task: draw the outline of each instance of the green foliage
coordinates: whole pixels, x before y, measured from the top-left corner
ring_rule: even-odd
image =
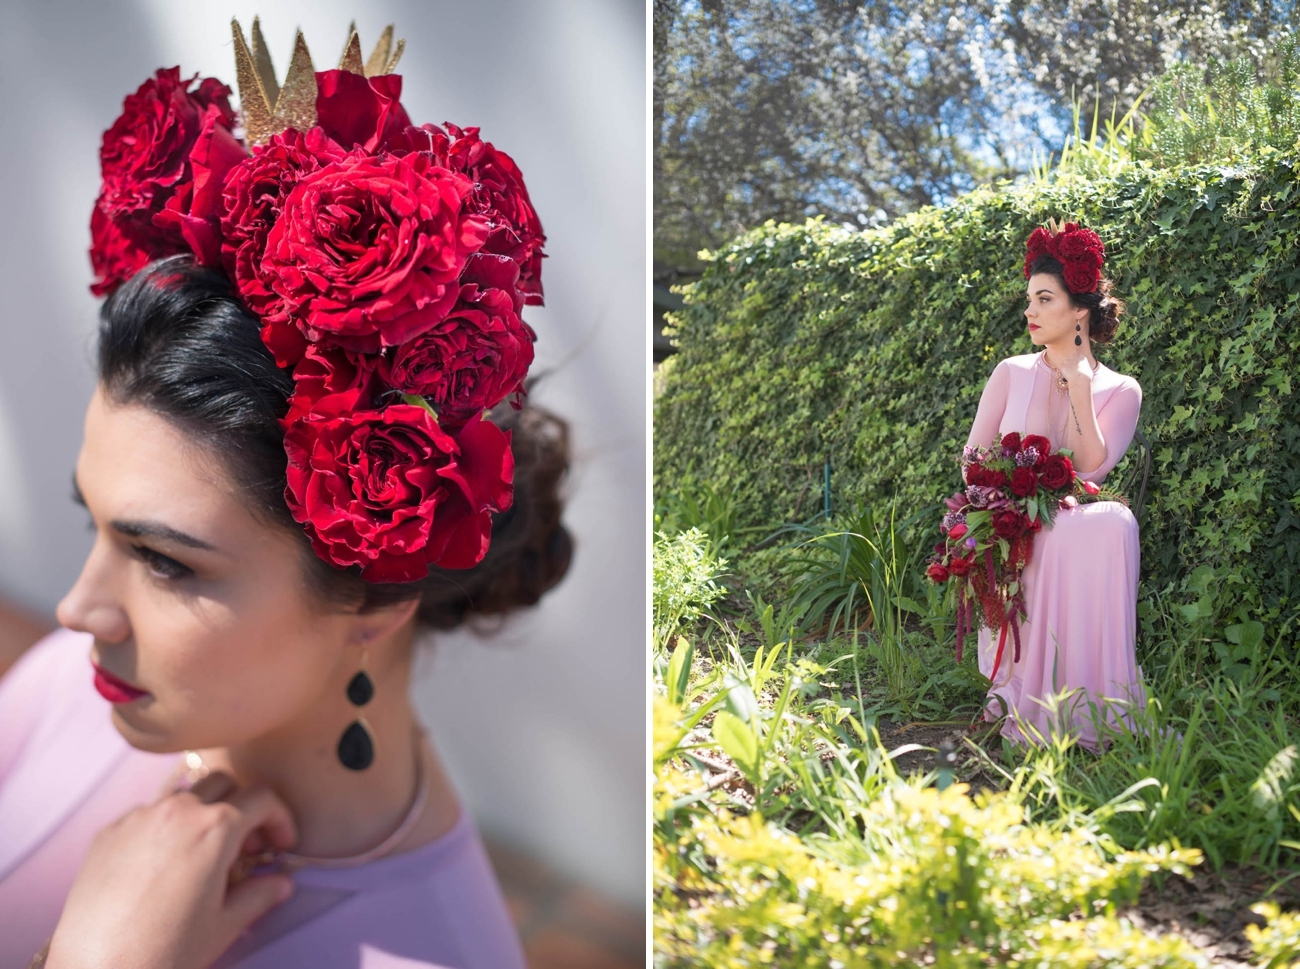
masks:
[[[1275,154],[1248,168],[1125,169],[1115,176],[1089,178],[1063,171],[1047,182],[972,193],[946,208],[922,210],[875,231],[851,232],[814,221],[798,226],[765,224],[718,253],[704,277],[689,290],[680,333],[681,351],[655,407],[657,492],[689,468],[734,498],[738,527],[798,520],[815,508],[822,462],[831,455],[836,496],[881,508],[896,496],[905,514],[925,508],[957,483],[957,461],[984,383],[999,359],[1033,349],[1024,333],[1021,263],[1027,233],[1050,216],[1077,218],[1098,230],[1108,246],[1108,271],[1130,306],[1117,343],[1098,352],[1110,367],[1138,378],[1145,392],[1141,425],[1152,442],[1153,472],[1141,534],[1144,590],[1181,590],[1195,566],[1205,565],[1216,577],[1210,622],[1218,628],[1254,621],[1278,630],[1292,629],[1300,604],[1293,584],[1300,555],[1300,269],[1294,256],[1300,244],[1294,159]],[[1127,459],[1111,476],[1123,481]]]
[[[1252,910],[1267,920],[1263,928],[1253,924],[1247,925],[1244,931],[1251,944],[1258,964],[1263,969],[1294,969],[1300,965],[1300,913],[1281,913],[1278,906],[1272,902],[1254,906]]]
[[[726,565],[726,560],[716,557],[704,534],[696,527],[671,537],[661,531],[653,546],[653,592],[652,603],[654,640],[664,645],[681,624],[693,621],[725,592],[715,582]]]

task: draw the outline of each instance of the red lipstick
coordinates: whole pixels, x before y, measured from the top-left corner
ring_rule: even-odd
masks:
[[[139,689],[111,674],[92,663],[94,670],[94,685],[98,692],[106,699],[115,704],[125,704],[150,694],[146,691]]]

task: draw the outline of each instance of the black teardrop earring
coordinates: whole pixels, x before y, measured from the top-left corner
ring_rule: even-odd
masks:
[[[340,739],[337,749],[338,758],[346,768],[356,771],[364,770],[372,764],[375,756],[374,741],[364,718],[358,718],[349,725]],[[365,671],[365,654],[363,650],[361,670],[349,681],[346,692],[349,702],[358,707],[366,706],[374,697],[374,685]]]
[[[1082,346],[1082,339],[1080,335],[1076,335],[1075,340],[1075,346]],[[1076,331],[1081,331],[1081,325],[1076,323]]]

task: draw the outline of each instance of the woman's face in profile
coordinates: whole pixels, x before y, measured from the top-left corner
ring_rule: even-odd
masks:
[[[1077,334],[1086,337],[1086,319],[1088,315],[1087,309],[1073,306],[1066,291],[1059,280],[1051,274],[1042,273],[1033,275],[1028,282],[1026,316],[1030,338],[1034,345],[1041,346],[1072,338]],[[1076,330],[1076,326],[1082,326],[1084,330]]]
[[[99,690],[112,700],[114,725],[134,747],[159,752],[229,745],[282,734],[289,743],[305,717],[326,715],[338,706],[338,731],[321,734],[331,741],[346,724],[346,707],[319,700],[355,672],[360,650],[352,641],[355,616],[322,608],[304,584],[300,539],[251,515],[215,456],[188,442],[182,431],[144,407],[109,403],[100,388],[89,405],[74,479],[96,537],[80,576],[57,608],[62,625],[94,635],[91,661],[104,672],[95,676]]]

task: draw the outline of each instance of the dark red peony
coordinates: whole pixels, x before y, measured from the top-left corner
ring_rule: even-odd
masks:
[[[150,260],[193,249],[201,260],[211,255],[216,212],[207,208],[219,195],[221,177],[245,152],[231,133],[236,119],[228,101],[231,90],[214,78],[181,80],[179,68],[161,69],[124,100],[123,112],[104,134],[100,154],[102,184],[92,217],[92,264],[98,277],[91,290],[104,296]],[[171,215],[163,215],[170,202]],[[197,198],[198,211],[191,212]]]
[[[262,272],[261,265],[271,227],[277,221],[287,198],[302,177],[346,156],[344,150],[317,127],[303,134],[293,129],[274,135],[229,173],[224,185],[221,252],[224,265],[246,305],[263,319],[263,339],[281,366],[292,366],[300,357],[306,345],[305,337],[281,315],[272,323],[266,317],[279,307],[279,298],[270,288],[271,279]]]
[[[969,557],[954,557],[949,564],[951,574],[957,576],[965,576],[969,571],[973,564],[973,558]]]
[[[1050,254],[1050,247],[1052,240],[1052,234],[1045,228],[1040,226],[1035,228],[1026,242],[1026,255],[1024,263],[1024,275],[1026,279],[1030,278],[1032,263],[1041,256]]]
[[[469,256],[481,248],[488,234],[487,220],[463,210],[472,185],[467,178],[436,166],[428,154],[371,157],[358,151],[301,179],[285,201],[279,218],[269,232],[260,271],[280,306],[269,314],[273,322],[292,321],[307,339],[371,353],[409,341],[440,323],[455,305],[460,292],[459,278]]]
[[[1072,483],[1074,475],[1072,463],[1066,456],[1058,454],[1048,456],[1039,473],[1039,479],[1044,487],[1051,490],[1058,490],[1066,488]]]
[[[1001,447],[1013,453],[1018,451],[1021,447],[1021,435],[1016,432],[1011,432],[1001,437]]]
[[[1029,467],[1017,467],[1012,474],[1010,482],[1010,489],[1012,493],[1020,497],[1027,497],[1032,495],[1036,492],[1038,485],[1038,478],[1033,469]]]
[[[1045,437],[1041,435],[1028,435],[1022,441],[1021,449],[1024,450],[1034,448],[1038,455],[1038,461],[1036,466],[1040,466],[1050,454],[1051,450],[1050,441]]]
[[[342,70],[317,71],[317,124],[335,141],[346,149],[360,147],[370,154],[389,149],[394,138],[400,138],[412,124],[400,102],[403,78],[397,74],[377,75],[369,78]]]
[[[949,569],[938,563],[932,563],[927,569],[927,576],[932,580],[938,582],[945,582],[949,577]]]
[[[1000,470],[986,468],[982,477],[982,484],[988,487],[1001,488],[1007,484],[1008,479],[1006,473]]]
[[[286,500],[295,519],[303,524],[319,557],[338,567],[360,566],[364,580],[375,582],[409,582],[425,577],[430,565],[450,569],[468,568],[478,563],[489,548],[492,512],[508,509],[512,500],[513,459],[509,434],[478,418],[466,424],[454,438],[446,433],[425,408],[398,403],[379,410],[368,410],[361,390],[354,390],[317,400],[309,415],[286,427],[285,444],[289,459]]]
[[[465,284],[458,304],[443,321],[414,339],[385,353],[381,360],[381,373],[386,384],[400,391],[429,398],[444,423],[456,424],[512,395],[524,393],[523,381],[533,360],[534,332],[516,315],[512,285],[517,273],[513,262],[499,257],[473,256],[463,279],[476,278],[487,282],[490,273],[476,272],[476,264],[499,260],[509,269],[500,287],[482,288],[472,281]]]
[[[1023,534],[1029,528],[1029,519],[1023,512],[1013,508],[1006,508],[993,513],[991,521],[994,532],[1000,537],[1013,540]]]

